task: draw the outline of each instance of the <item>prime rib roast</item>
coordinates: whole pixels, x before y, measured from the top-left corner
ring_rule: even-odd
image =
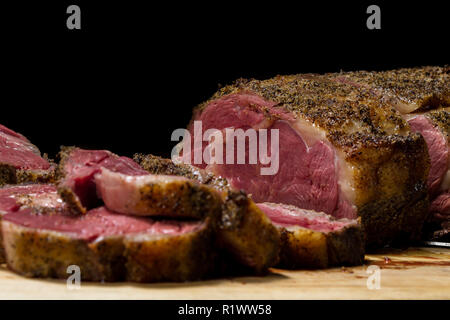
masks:
[[[449,67],[424,67],[383,72],[345,72],[323,75],[311,74],[280,76],[266,80],[240,80],[221,89],[207,101],[196,108],[189,129],[192,133],[199,119],[204,133],[207,129],[279,129],[278,172],[273,175],[261,175],[261,169],[269,166],[267,162],[254,164],[182,163],[150,155],[135,155],[134,159],[119,156],[105,150],[85,150],[75,147],[63,148],[58,166],[48,160],[23,136],[0,125],[0,200],[1,236],[0,255],[10,269],[26,276],[67,278],[67,267],[74,264],[81,268],[82,280],[151,282],[193,280],[229,274],[234,271],[263,274],[272,266],[287,268],[316,268],[362,264],[365,250],[389,244],[408,243],[421,238],[424,224],[426,236],[437,240],[448,236],[450,224],[449,169]],[[183,154],[183,159],[194,159],[196,151],[205,151],[208,142],[204,142]],[[275,138],[269,130],[267,145]],[[246,148],[246,161],[251,156]]]
[[[279,171],[274,175],[260,175],[260,168],[268,165],[260,164],[227,164],[224,158],[221,164],[195,164],[194,159],[196,148],[192,149],[192,163],[226,178],[234,188],[246,190],[256,202],[281,203],[329,214],[337,218],[356,219],[360,217],[368,248],[420,239],[423,222],[427,219],[429,203],[427,185],[430,161],[426,142],[422,135],[414,132],[388,98],[366,85],[361,85],[342,80],[338,75],[306,75],[279,76],[266,80],[240,80],[219,90],[212,98],[196,108],[189,128],[193,138],[195,121],[201,121],[203,132],[209,129],[225,130],[229,128],[242,129],[279,129]],[[206,148],[207,142],[203,142],[202,149]]]

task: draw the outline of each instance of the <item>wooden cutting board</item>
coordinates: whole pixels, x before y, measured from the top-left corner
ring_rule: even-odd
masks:
[[[0,299],[7,299],[254,299],[258,300],[263,299],[450,299],[450,248],[427,248],[412,248],[405,250],[387,249],[376,254],[366,255],[366,264],[362,266],[311,271],[313,270],[290,271],[273,269],[270,275],[263,277],[243,277],[185,283],[170,283],[148,284],[119,283],[109,284],[83,282],[78,290],[69,290],[64,280],[45,280],[24,278],[8,271],[4,265],[0,269]],[[379,275],[379,289],[375,289]],[[371,287],[367,285],[369,276]]]

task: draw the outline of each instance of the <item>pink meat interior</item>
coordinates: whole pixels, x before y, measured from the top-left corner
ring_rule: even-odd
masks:
[[[112,171],[132,176],[141,175],[146,175],[149,173],[143,169],[135,162],[131,158],[117,156],[106,150],[92,150],[74,149],[70,154],[69,158],[66,160],[64,168],[66,175],[64,180],[61,184],[72,189],[77,195],[84,206],[89,208],[95,205],[98,201],[95,181],[94,178],[95,174],[100,172],[102,167],[106,168]]]
[[[356,224],[355,220],[349,220],[345,219],[337,220],[326,214],[302,209],[291,206],[269,203],[258,203],[257,205],[271,220],[276,225],[282,227],[302,227],[304,228],[322,232],[330,232],[342,229],[346,226]]]
[[[23,136],[1,125],[0,126],[0,163],[8,164],[17,169],[32,170],[45,170],[50,168],[49,162],[41,157],[37,148],[33,145]]]
[[[56,187],[52,185],[31,184],[29,185],[22,185],[0,188],[0,212],[5,213],[13,212],[19,210],[21,206],[20,200],[26,200],[26,198],[38,198],[43,195],[47,197],[52,194],[56,195]]]
[[[443,221],[449,221],[450,219],[450,192],[446,191],[437,196],[436,198],[432,200],[430,207],[430,212],[433,213],[434,217],[438,220]]]
[[[108,210],[104,207],[100,207],[89,211],[85,215],[77,216],[62,213],[52,214],[35,214],[29,209],[22,210],[12,213],[6,214],[3,219],[25,227],[36,229],[54,231],[65,233],[70,233],[72,237],[89,241],[92,241],[100,237],[109,236],[144,233],[147,235],[178,235],[191,232],[201,227],[202,222],[164,221],[158,221],[147,218],[142,218],[118,214]]]
[[[269,102],[254,94],[242,93],[228,95],[210,103],[196,119],[202,121],[203,132],[211,128],[221,130],[232,127],[245,130],[249,128],[269,128],[267,146],[271,144],[270,129],[279,129],[279,171],[274,175],[260,175],[260,168],[270,166],[259,163],[250,165],[248,154],[248,143],[246,143],[247,151],[245,164],[237,164],[235,159],[235,164],[226,164],[225,151],[224,152],[223,164],[213,164],[206,168],[216,174],[227,178],[232,186],[238,189],[242,189],[249,193],[256,202],[269,202],[290,204],[298,207],[327,213],[340,218],[356,218],[356,210],[341,191],[338,182],[338,171],[335,151],[327,141],[317,139],[313,140],[305,138],[300,132],[293,127],[294,120],[292,115],[284,112],[277,108],[273,102]],[[194,160],[195,148],[193,148],[191,158],[193,163],[200,167],[206,167],[206,164],[195,164]],[[190,127],[192,139],[194,139],[194,128]],[[202,149],[207,146],[207,142],[203,142]],[[271,156],[270,146],[266,152]]]
[[[421,114],[408,121],[410,126],[413,131],[421,133],[427,144],[431,162],[430,170],[427,182],[430,194],[434,195],[439,192],[439,188],[448,169],[449,159],[449,148],[446,137],[442,134],[440,130],[433,125],[431,121]]]
[[[162,221],[123,215],[113,212],[104,207],[100,207],[89,211],[84,215],[72,215],[65,208],[64,204],[57,194],[56,188],[51,185],[28,185],[24,186],[7,187],[0,190],[0,211],[4,214],[3,219],[28,228],[47,230],[67,233],[76,238],[91,241],[103,236],[121,235],[143,233],[147,235],[177,235],[194,231],[201,227],[204,222],[179,221]]]

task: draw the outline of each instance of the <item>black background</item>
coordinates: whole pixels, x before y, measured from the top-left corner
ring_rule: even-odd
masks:
[[[280,74],[366,69],[373,70],[449,63],[448,39],[449,35],[448,12],[442,2],[379,1],[333,2],[316,1],[312,3],[275,1],[271,3],[230,1],[199,3],[166,1],[162,3],[121,1],[35,1],[2,4],[1,11],[1,90],[1,123],[25,135],[43,151],[53,156],[61,145],[76,145],[87,148],[109,149],[117,153],[130,156],[136,151],[168,156],[175,143],[170,141],[172,130],[187,126],[193,107],[209,97],[220,84],[227,84],[240,77],[265,78]],[[67,30],[66,25],[66,7],[77,3],[81,9],[82,30]],[[367,30],[366,25],[366,7],[374,3],[381,7],[381,30]]]
[[[154,319],[260,319],[287,319],[291,318],[302,319],[306,318],[310,315],[316,314],[320,319],[342,317],[344,314],[346,319],[360,319],[366,314],[385,319],[412,319],[425,312],[432,312],[435,316],[445,315],[450,304],[449,300],[431,301],[401,301],[397,300],[387,301],[311,301],[279,300],[261,301],[249,300],[217,301],[213,300],[201,301],[196,300],[192,301],[175,301],[170,301],[31,301],[0,301],[1,310],[8,309],[24,317],[45,317],[45,319],[59,319],[63,318],[74,319],[97,318],[102,319],[128,319],[132,317],[142,317]],[[201,316],[184,316],[178,314],[178,309],[186,304],[196,307],[200,306],[221,309],[222,304],[268,304],[272,306],[272,315],[230,315],[226,316],[212,315],[208,318]]]

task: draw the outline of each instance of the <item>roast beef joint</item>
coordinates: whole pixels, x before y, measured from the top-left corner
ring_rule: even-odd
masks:
[[[271,267],[291,269],[316,269],[364,264],[364,252],[387,246],[410,245],[419,240],[447,240],[450,234],[450,133],[450,67],[412,68],[378,72],[363,71],[279,76],[267,80],[240,79],[216,92],[212,97],[195,108],[183,141],[177,146],[178,157],[168,159],[148,154],[137,154],[132,158],[117,155],[107,150],[90,150],[63,146],[55,161],[44,154],[24,136],[0,124],[0,259],[10,270],[27,277],[67,279],[67,268],[72,265],[80,266],[82,281],[123,281],[140,282],[187,281],[247,274],[262,276],[272,271]],[[213,133],[214,139],[198,139],[198,130]],[[244,141],[266,148],[263,152],[254,152]]]

